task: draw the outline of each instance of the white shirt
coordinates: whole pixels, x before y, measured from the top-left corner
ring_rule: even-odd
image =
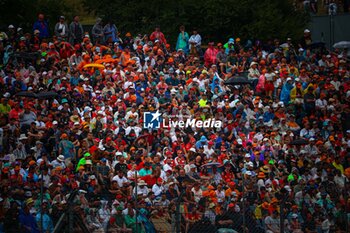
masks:
[[[164,188],[161,184],[161,186],[159,186],[156,184],[154,184],[152,188],[152,192],[154,192],[155,196],[160,196],[164,190]]]
[[[62,33],[58,33],[62,36],[66,35],[65,34],[65,29],[66,31],[65,24],[63,24],[59,23],[58,28],[59,29],[63,30],[60,32]]]
[[[133,86],[135,89],[135,84],[132,82],[127,81],[127,82],[124,83],[123,89],[125,89],[125,90],[129,88],[129,86]]]
[[[113,181],[117,181],[118,185],[120,188],[123,187],[123,183],[129,182],[127,181],[129,180],[125,177],[124,176],[120,178],[119,175],[117,175],[113,177],[112,180]]]
[[[190,48],[191,50],[192,46],[191,42],[195,42],[195,44],[196,42],[195,47],[197,47],[201,46],[201,36],[198,34],[194,35],[191,35],[190,39],[189,37]]]
[[[147,186],[143,186],[143,188],[142,188],[139,186],[137,186],[137,193],[140,194],[142,193],[143,196],[147,196],[149,192],[149,188],[148,190]],[[135,187],[133,190],[133,193],[135,193],[136,189],[135,191]]]
[[[136,172],[137,176],[139,176],[139,172],[135,170],[129,170],[127,173],[127,178],[130,179],[134,179],[135,178],[135,174]]]
[[[195,201],[198,202],[199,202],[199,201],[202,197],[202,191],[200,188],[197,192],[193,187],[191,190],[193,192]]]
[[[136,137],[138,137],[140,132],[143,130],[139,127],[137,126],[132,127],[130,126],[125,129],[125,134],[126,136],[130,134],[131,130],[133,129],[136,135]]]
[[[204,147],[204,152],[207,156],[207,158],[211,158],[211,157],[215,152],[213,148],[214,147],[210,148],[206,145]]]
[[[325,100],[319,99],[317,99],[315,103],[316,107],[318,107],[322,109],[324,109],[327,105],[327,101],[324,99]]]
[[[65,161],[61,162],[56,159],[57,160],[52,161],[51,164],[53,167],[53,168],[60,167],[64,169],[66,168],[66,166],[64,162]]]
[[[139,119],[139,114],[135,111],[136,112],[128,111],[125,116],[125,120],[128,120],[131,116],[134,120],[135,118],[138,123]]]

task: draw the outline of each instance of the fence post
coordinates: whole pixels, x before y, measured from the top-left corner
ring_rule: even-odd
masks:
[[[134,193],[135,197],[135,210],[136,224],[135,229],[137,233],[138,231],[138,211],[137,207],[138,203],[137,186],[138,181],[136,180],[138,179],[137,176],[137,170],[135,170],[135,195]]]
[[[243,217],[242,215],[243,219],[242,218],[243,225],[243,233],[246,233],[246,209],[245,194],[246,196],[245,191],[245,184],[244,173],[242,176],[242,182],[243,186],[242,193],[242,207]]]
[[[175,219],[176,217],[176,223],[175,227],[176,229],[176,233],[180,233],[181,231],[181,218],[180,207],[182,200],[182,198],[185,192],[185,188],[184,190],[182,190],[177,200],[176,205],[176,214]]]
[[[284,227],[285,213],[284,215],[285,202],[288,197],[288,194],[286,193],[282,193],[282,195],[280,205],[280,232],[282,233],[286,232],[284,231]]]

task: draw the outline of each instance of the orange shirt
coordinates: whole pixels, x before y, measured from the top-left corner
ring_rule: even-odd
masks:
[[[121,56],[122,66],[125,67],[127,66],[130,59],[130,53],[123,52]]]

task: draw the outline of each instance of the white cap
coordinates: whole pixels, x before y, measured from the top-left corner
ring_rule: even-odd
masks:
[[[304,32],[305,33],[310,33],[310,30],[309,29],[305,29]]]
[[[286,82],[291,81],[293,80],[289,77],[285,80],[288,81]]]
[[[251,161],[247,163],[248,166],[253,167],[254,166],[253,161],[252,163]]]
[[[86,160],[86,163],[84,164],[88,165],[92,165],[92,161],[90,160]]]
[[[79,127],[80,123],[78,122],[76,122],[75,121],[74,126],[78,125]]]
[[[237,143],[240,145],[242,145],[242,143],[243,143],[241,139],[239,139],[241,138],[237,139]]]
[[[84,109],[84,112],[89,112],[93,109],[91,108],[88,106],[87,105]]]
[[[56,120],[52,122],[53,125],[57,125],[58,123]]]
[[[189,151],[196,153],[196,149],[192,147],[192,148],[189,149]]]
[[[300,49],[297,51],[302,52],[305,50],[303,48],[298,48]]]
[[[248,152],[246,155],[245,153],[245,158],[250,158],[251,156]]]
[[[14,29],[15,28],[12,24],[7,27],[10,29]]]
[[[118,151],[114,154],[117,156],[119,156],[124,155],[119,151]]]

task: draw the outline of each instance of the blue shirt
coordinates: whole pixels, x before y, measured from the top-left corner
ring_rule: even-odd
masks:
[[[19,221],[22,226],[24,231],[21,233],[38,233],[40,232],[37,225],[36,221],[33,215],[24,213],[22,210],[19,216]],[[30,228],[32,230],[30,230],[26,228]]]
[[[54,227],[53,224],[52,220],[51,219],[48,214],[43,214],[43,228],[44,232],[51,232],[49,233],[53,232]],[[41,225],[41,213],[38,213],[36,216],[36,220],[39,226],[40,223]]]
[[[47,21],[41,21],[37,20],[34,24],[33,27],[33,31],[35,30],[39,30],[40,32],[39,37],[41,38],[45,38],[49,37],[49,34],[48,25]]]

